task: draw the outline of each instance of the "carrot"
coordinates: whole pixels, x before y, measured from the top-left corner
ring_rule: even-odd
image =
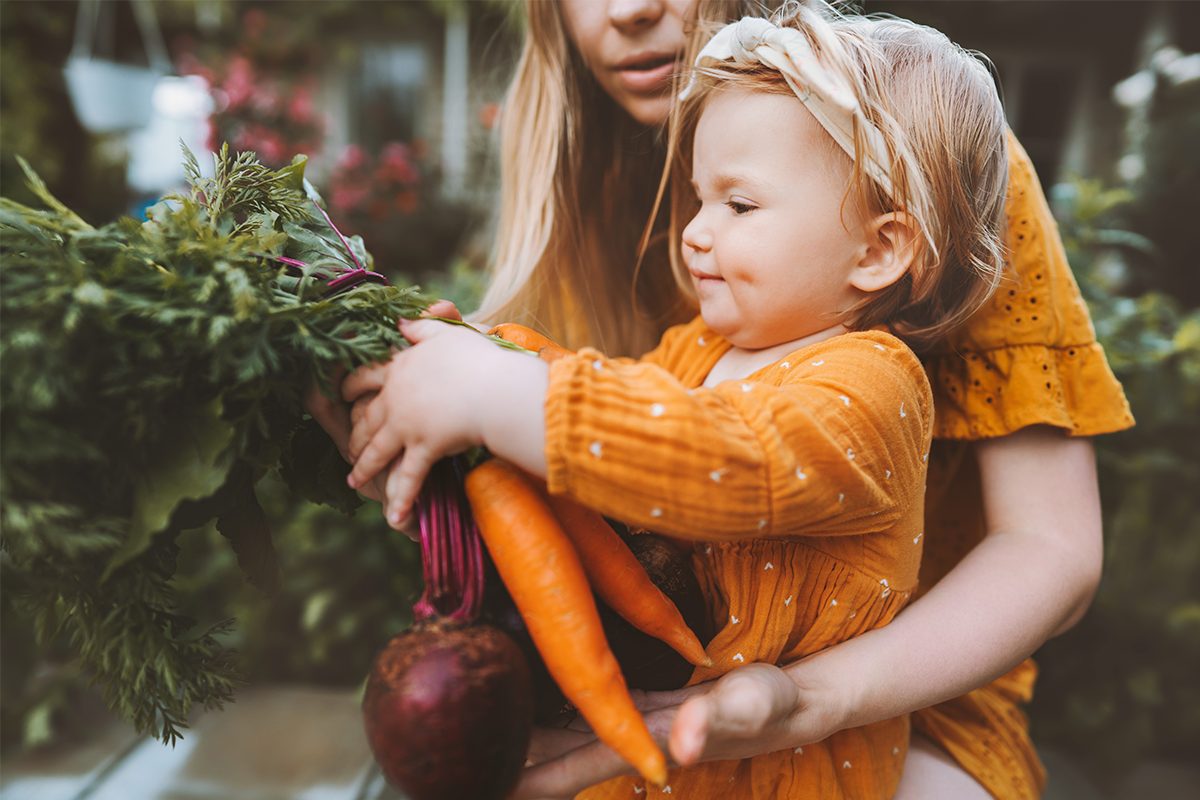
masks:
[[[713,662],[707,655],[702,644],[684,620],[677,607],[651,580],[635,555],[601,515],[567,497],[545,494],[547,501],[578,551],[584,570],[593,589],[610,608],[639,630],[666,643],[693,665],[711,667]]]
[[[503,323],[493,327],[487,334],[499,337],[536,353],[541,358],[549,363],[567,355],[571,355],[572,351],[568,350],[545,336],[525,326],[513,323]]]
[[[605,742],[650,781],[660,786],[666,781],[666,761],[629,694],[618,664],[609,648],[587,579],[574,547],[534,485],[514,467],[496,458],[475,467],[465,478],[465,488],[481,536],[551,675],[567,697],[587,720],[600,740]]]

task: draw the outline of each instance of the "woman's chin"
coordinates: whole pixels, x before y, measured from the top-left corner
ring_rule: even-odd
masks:
[[[669,93],[662,95],[645,95],[625,94],[616,100],[622,108],[635,122],[647,127],[659,127],[665,124],[671,107],[671,97]]]

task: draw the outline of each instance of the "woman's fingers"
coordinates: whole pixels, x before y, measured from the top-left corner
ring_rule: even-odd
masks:
[[[601,742],[594,740],[562,755],[526,768],[512,796],[513,800],[539,800],[545,798],[571,798],[583,789],[601,782],[607,779],[632,772],[628,764],[610,748]]]
[[[369,393],[361,396],[350,406],[349,417],[351,427],[358,425],[365,416],[367,409],[378,393]]]
[[[305,407],[308,412],[331,438],[344,458],[348,461],[348,446],[351,434],[352,421],[349,409],[337,399],[326,396],[315,383],[309,390],[305,398]]]
[[[534,764],[542,763],[558,757],[573,750],[596,741],[594,733],[562,728],[553,728],[535,727],[527,755],[528,760]]]
[[[614,751],[590,733],[573,732],[584,739],[573,740],[571,731],[562,731],[560,737],[551,738],[542,746],[547,753],[555,747],[566,748],[574,741],[585,742],[572,749],[563,749],[558,756],[544,756],[525,769],[513,797],[528,800],[539,798],[571,798],[584,789],[611,778],[634,773],[632,767]],[[647,728],[660,746],[665,747],[676,712],[675,707],[665,707],[644,716]]]
[[[631,690],[630,694],[637,708],[644,713],[650,712],[663,708],[678,706],[690,698],[699,695],[705,694],[711,687],[711,683],[704,683],[673,690],[653,691]]]

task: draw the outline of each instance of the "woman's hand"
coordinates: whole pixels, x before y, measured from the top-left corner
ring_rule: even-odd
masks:
[[[828,679],[816,656],[793,664],[787,671],[767,664],[752,664],[735,670],[716,680],[671,692],[633,693],[650,731],[676,764],[685,766],[706,761],[744,758],[819,741],[841,729],[842,701],[837,690],[841,682]],[[538,729],[529,753],[532,764],[526,768],[514,796],[520,800],[568,798],[585,788],[618,775],[633,773],[619,756],[584,730]]]
[[[361,414],[362,408],[360,404],[351,406],[337,399],[326,396],[319,386],[313,383],[305,397],[305,409],[331,438],[344,460],[350,463],[348,447],[352,427],[355,417]],[[385,481],[379,478],[364,485],[358,490],[363,496],[380,503],[385,502]],[[335,378],[334,383],[340,383],[340,375]]]

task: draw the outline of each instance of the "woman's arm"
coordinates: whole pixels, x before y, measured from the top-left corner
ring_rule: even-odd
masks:
[[[998,439],[977,442],[987,533],[983,541],[923,597],[901,613],[893,623],[786,669],[802,674],[814,669],[848,676],[841,690],[853,693],[842,704],[848,711],[842,727],[858,726],[923,708],[961,695],[1004,674],[1048,640],[1075,624],[1089,605],[1099,581],[1102,561],[1102,532],[1094,456],[1090,439],[1071,439],[1055,428],[1031,427]]]
[[[1037,426],[977,445],[988,530],[986,538],[928,593],[899,614],[891,624],[780,669],[761,664],[739,669],[713,683],[646,697],[651,731],[669,730],[669,753],[680,763],[750,756],[822,740],[836,731],[898,716],[957,697],[1004,674],[1048,639],[1073,625],[1086,609],[1098,583],[1102,557],[1100,513],[1094,458],[1090,440],[1071,439],[1056,429]],[[518,797],[562,796],[623,771],[602,745],[588,744],[526,770]]]

